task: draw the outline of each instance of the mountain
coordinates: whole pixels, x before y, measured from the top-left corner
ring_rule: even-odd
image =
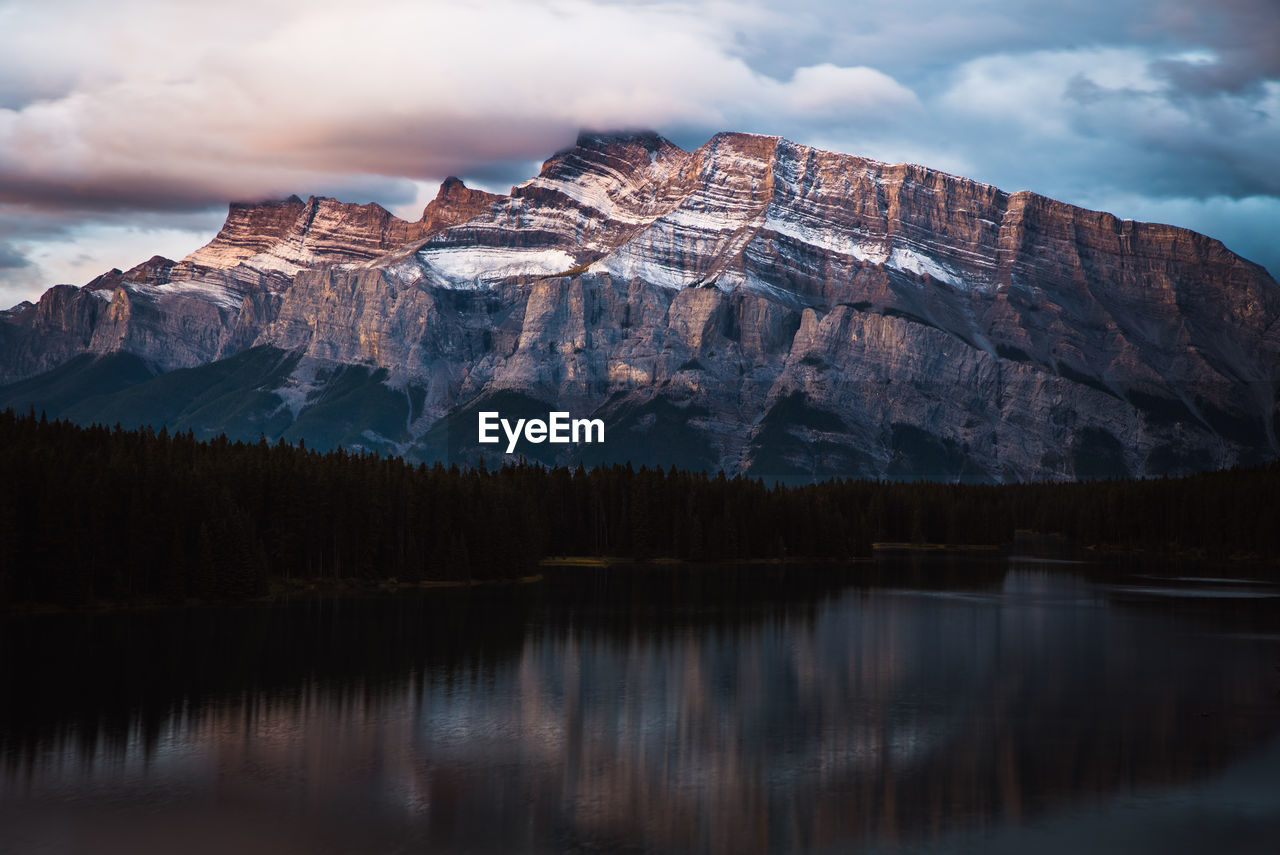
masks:
[[[380,207],[316,198],[233,205],[218,237],[180,262],[156,257],[128,271],[113,270],[80,288],[63,284],[0,315],[0,405],[36,408],[80,421],[133,424],[379,450],[425,460],[495,460],[505,445],[477,445],[477,412],[494,410],[512,421],[560,410],[604,421],[606,442],[573,446],[521,443],[517,452],[541,460],[677,465],[800,480],[835,475],[989,481],[1183,473],[1272,459],[1280,452],[1280,288],[1267,272],[1208,237],[1177,227],[1137,222],[907,164],[887,164],[762,136],[726,132],[689,152],[652,133],[586,134],[505,196],[479,192],[450,177],[416,223],[399,219]]]

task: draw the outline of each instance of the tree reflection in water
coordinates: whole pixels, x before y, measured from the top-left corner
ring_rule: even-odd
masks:
[[[1138,822],[1125,840],[1130,851],[1191,811],[1214,813],[1214,780],[1275,746],[1280,639],[1274,586],[1099,577],[1084,570],[1031,564],[939,562],[832,568],[578,570],[538,587],[300,601],[276,606],[127,614],[9,617],[3,625],[3,676],[10,700],[0,712],[5,754],[0,789],[0,821],[18,852],[55,839],[63,851],[100,851],[105,840],[124,848],[268,851],[559,851],[592,848],[674,851],[946,850],[986,844],[1042,848],[1046,840],[1026,837],[1049,822],[1058,837],[1100,843],[1085,827]],[[1242,851],[1275,830],[1276,821],[1245,829],[1232,820]],[[1277,778],[1263,776],[1252,795],[1280,805]]]

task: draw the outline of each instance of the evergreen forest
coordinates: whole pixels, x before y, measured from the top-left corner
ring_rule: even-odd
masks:
[[[303,445],[196,440],[190,433],[83,426],[7,410],[0,417],[0,606],[248,599],[278,588],[352,579],[360,583],[475,582],[528,577],[546,557],[569,556],[725,562],[778,559],[837,561],[869,557],[875,544],[1003,545],[1019,530],[1058,534],[1082,548],[1274,562],[1280,555],[1280,463],[1166,479],[988,485],[838,479],[801,486],[772,485],[746,477],[615,465],[572,469],[519,462],[492,468],[410,464],[396,457],[309,450]]]

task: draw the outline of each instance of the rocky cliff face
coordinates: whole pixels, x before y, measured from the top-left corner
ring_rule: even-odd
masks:
[[[1124,221],[1025,192],[1013,193],[913,165],[882,163],[755,135],[721,134],[690,153],[653,134],[586,135],[505,197],[475,191],[450,178],[418,222],[401,221],[379,207],[316,199],[234,206],[218,238],[178,263],[156,258],[127,272],[113,271],[81,289],[62,285],[0,317],[0,382],[23,380],[0,399],[38,398],[41,373],[82,355],[131,354],[153,371],[205,370],[250,353],[279,353],[268,378],[253,378],[256,409],[230,419],[179,411],[174,424],[360,445],[427,458],[476,456],[474,411],[486,405],[545,412],[550,406],[606,420],[604,447],[523,447],[542,459],[626,459],[800,478],[834,474],[988,480],[1186,472],[1275,457],[1280,396],[1280,288],[1264,271],[1205,236],[1169,226]],[[89,420],[106,404],[73,404],[70,414]],[[112,412],[129,414],[126,391],[112,392]]]

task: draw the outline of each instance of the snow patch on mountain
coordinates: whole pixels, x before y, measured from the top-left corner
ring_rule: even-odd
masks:
[[[588,174],[573,182],[537,177],[524,183],[521,187],[536,187],[560,193],[582,207],[592,209],[605,218],[630,224],[639,224],[647,221],[648,217],[634,211],[617,201],[613,196],[618,187],[617,177]]]
[[[936,280],[944,282],[957,288],[965,288],[965,280],[931,257],[908,246],[897,245],[893,247],[886,262],[886,266],[921,276],[928,275]]]
[[[309,259],[303,257],[287,258],[272,252],[266,252],[255,255],[240,263],[244,266],[259,271],[278,272],[289,276],[293,276],[306,267]]]
[[[427,246],[417,253],[418,258],[435,280],[440,284],[459,289],[478,289],[500,280],[524,276],[549,276],[569,270],[579,264],[573,255],[559,249],[530,249],[474,246],[466,247],[435,247]]]
[[[244,296],[221,284],[201,281],[180,281],[154,286],[149,289],[161,294],[169,294],[203,300],[226,309],[238,310],[243,303]]]
[[[623,280],[640,279],[651,284],[669,289],[678,290],[691,283],[696,277],[677,263],[666,263],[628,246],[592,266],[594,269],[601,270]]]
[[[834,253],[849,256],[868,263],[879,264],[886,262],[891,254],[885,249],[883,241],[865,238],[840,229],[809,224],[793,219],[780,217],[771,211],[764,223],[764,228],[787,238]]]

